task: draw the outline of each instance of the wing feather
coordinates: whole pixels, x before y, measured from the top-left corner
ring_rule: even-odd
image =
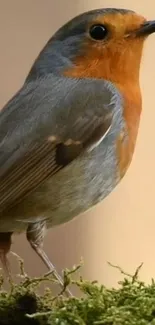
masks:
[[[62,78],[54,76],[49,76],[43,79],[23,85],[23,87],[3,109],[0,114],[0,210],[8,209],[19,202],[27,195],[52,176],[70,163],[86,150],[91,149],[101,141],[108,132],[112,124],[115,92],[114,89],[109,87],[108,83],[104,83],[100,81],[91,82],[90,80],[82,80]]]

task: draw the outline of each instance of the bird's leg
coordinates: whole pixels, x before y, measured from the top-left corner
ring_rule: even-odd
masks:
[[[63,289],[64,285],[63,281],[61,277],[58,273],[56,269],[46,254],[43,249],[43,241],[46,229],[46,221],[41,221],[43,222],[30,223],[27,229],[27,239],[33,249],[42,260],[49,270],[50,272],[53,271],[53,274],[60,284]],[[73,296],[69,289],[67,287],[65,292],[67,295],[68,296]]]
[[[11,280],[11,272],[9,262],[7,256],[7,255],[10,250],[12,242],[11,241],[12,232],[3,232],[5,233],[0,233],[0,259],[5,273],[9,280]]]

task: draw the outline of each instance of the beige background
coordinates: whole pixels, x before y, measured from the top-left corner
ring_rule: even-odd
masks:
[[[59,271],[64,267],[69,267],[79,262],[82,255],[85,263],[83,270],[84,276],[90,279],[96,279],[108,285],[115,285],[120,277],[118,272],[107,265],[107,261],[117,264],[132,273],[140,263],[145,262],[140,276],[147,281],[155,274],[155,213],[154,209],[155,195],[155,148],[154,144],[155,132],[155,106],[154,102],[155,84],[155,35],[152,35],[146,44],[141,74],[141,82],[143,90],[143,111],[136,152],[131,166],[125,178],[113,193],[101,204],[88,213],[66,225],[50,230],[45,240],[45,248],[51,259],[56,264]],[[98,7],[124,7],[135,10],[151,19],[155,19],[155,0],[142,0],[137,5],[135,0],[115,0],[111,1],[91,0],[87,1],[81,0],[74,1],[70,0],[0,0],[0,106],[1,108],[21,85],[33,61],[40,50],[53,33],[62,24],[75,15],[86,10]],[[46,270],[27,244],[24,236],[16,236],[14,240],[13,250],[24,258],[27,272],[33,275],[40,275]],[[16,261],[10,257],[14,272],[17,271]]]

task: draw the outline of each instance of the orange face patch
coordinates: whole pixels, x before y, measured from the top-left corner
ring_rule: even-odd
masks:
[[[88,34],[81,45],[81,50],[82,54],[77,53],[77,57],[73,61],[74,67],[65,71],[64,75],[76,77],[87,77],[102,78],[118,83],[124,83],[124,79],[126,80],[130,78],[139,78],[139,70],[142,52],[143,48],[144,38],[132,37],[132,33],[138,29],[146,20],[142,17],[132,13],[125,14],[117,13],[100,16],[97,19],[90,22],[88,28]],[[95,24],[102,24],[107,27],[109,37],[102,41],[94,41],[89,35],[89,28]]]
[[[99,16],[95,22],[96,23],[105,24],[103,25],[108,26],[111,32],[112,37],[115,38],[126,37],[126,36],[134,31],[136,31],[146,20],[145,18],[141,16],[134,13],[122,14],[118,12],[117,14],[115,13],[102,16]]]

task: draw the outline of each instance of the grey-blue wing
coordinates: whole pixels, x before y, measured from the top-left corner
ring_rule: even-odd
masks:
[[[50,75],[45,78],[24,85],[23,87],[3,109],[0,113],[0,211],[7,209],[16,204],[48,178],[56,173],[74,160],[85,150],[92,148],[103,139],[111,126],[112,120],[113,106],[116,105],[115,100],[115,91],[108,84],[99,81],[81,80],[59,77]]]

